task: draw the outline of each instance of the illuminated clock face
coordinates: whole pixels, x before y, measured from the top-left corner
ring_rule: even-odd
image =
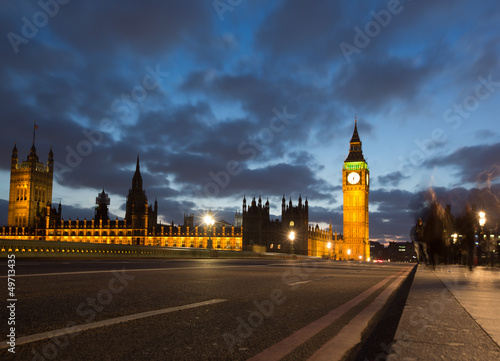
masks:
[[[347,178],[349,183],[352,184],[356,184],[360,181],[360,177],[358,173],[354,172],[350,172],[352,173],[349,173],[348,178]]]
[[[366,177],[366,185],[369,185],[369,175],[367,172]]]

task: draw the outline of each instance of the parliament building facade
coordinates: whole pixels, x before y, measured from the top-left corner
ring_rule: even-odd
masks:
[[[211,227],[201,223],[197,225],[192,214],[184,215],[184,225],[165,225],[158,222],[158,206],[157,201],[150,205],[144,189],[138,155],[135,171],[127,197],[125,218],[112,220],[109,216],[110,199],[104,189],[96,196],[96,206],[93,220],[63,219],[61,203],[55,208],[52,204],[52,191],[54,167],[54,156],[50,148],[46,165],[40,162],[34,142],[26,161],[19,163],[17,146],[12,151],[8,220],[8,224],[0,229],[0,238],[34,240],[175,247],[210,248],[225,250],[251,250],[263,252],[291,253],[337,259],[369,259],[368,223],[368,168],[361,151],[361,143],[355,125],[349,153],[343,167],[344,219],[344,236],[338,235],[331,225],[326,229],[320,229],[318,225],[314,227],[309,224],[309,207],[307,197],[303,203],[301,195],[295,207],[290,197],[288,203],[283,195],[281,207],[281,219],[271,220],[269,200],[263,205],[261,197],[250,202],[243,198],[242,213],[236,212],[234,225],[223,221],[217,221]]]

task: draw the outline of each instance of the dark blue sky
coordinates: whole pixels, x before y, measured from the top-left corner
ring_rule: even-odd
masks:
[[[408,233],[429,188],[458,215],[466,201],[472,201],[495,217],[499,215],[500,93],[500,4],[495,1],[239,1],[51,1],[3,1],[0,13],[0,94],[2,126],[0,149],[0,223],[6,223],[10,158],[15,141],[22,159],[29,153],[34,119],[38,125],[36,146],[44,163],[51,145],[57,162],[53,201],[62,203],[65,218],[92,217],[96,195],[104,187],[111,197],[111,213],[123,218],[125,198],[131,183],[138,152],[149,202],[157,198],[162,221],[179,223],[184,212],[199,214],[209,208],[219,211],[219,217],[233,223],[235,210],[241,210],[242,195],[269,198],[274,215],[279,216],[282,194],[296,202],[299,194],[310,201],[310,221],[324,226],[331,221],[335,229],[342,231],[341,169],[357,114],[359,132],[371,173],[370,210],[370,238],[375,241],[408,240]]]

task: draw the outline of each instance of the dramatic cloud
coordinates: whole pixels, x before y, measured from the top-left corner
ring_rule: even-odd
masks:
[[[392,185],[390,186],[395,186],[399,185],[399,184],[402,179],[406,179],[410,177],[404,175],[398,171],[397,172],[393,172],[377,178],[378,182],[383,186]]]
[[[457,149],[453,152],[445,156],[441,156],[430,159],[424,163],[427,167],[443,166],[450,168],[457,174],[461,183],[469,183],[481,185],[490,184],[493,182],[497,182],[500,177],[500,143],[488,145],[466,146]]]

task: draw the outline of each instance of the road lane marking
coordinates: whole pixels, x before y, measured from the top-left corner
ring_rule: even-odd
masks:
[[[410,272],[411,268],[406,270],[403,274],[398,277],[365,308],[357,315],[345,326],[341,330],[341,331],[326,343],[309,358],[308,361],[330,361],[341,360],[348,351],[359,343],[363,332],[370,321],[375,315],[386,303],[391,294],[397,289]]]
[[[157,310],[144,312],[115,318],[78,325],[62,329],[54,330],[50,331],[17,338],[16,341],[16,346],[19,345],[65,335],[77,333],[88,330],[112,325],[153,316],[160,315],[177,311],[200,307],[228,301],[224,299],[213,299],[207,301],[180,306]],[[0,343],[0,349],[9,347],[7,343],[9,340],[5,340]]]
[[[251,358],[247,361],[265,361],[280,360],[299,346],[324,329],[367,298],[385,285],[389,281],[405,272],[409,268],[405,268],[386,278],[349,301],[331,311],[324,316],[298,330],[296,332]]]
[[[321,277],[313,279],[291,283],[285,284],[288,286],[295,286],[297,285],[304,284],[308,283],[325,279],[330,278],[332,277],[330,276],[324,276],[326,277]]]
[[[234,266],[229,266],[207,267],[201,267],[203,266],[195,267],[181,267],[163,268],[141,269],[126,269],[126,272],[133,272],[156,271],[184,270],[195,270],[197,269],[206,271],[206,270],[222,268],[231,268],[254,267],[261,267],[267,265],[236,265]],[[118,271],[115,269],[109,269],[111,270],[87,271],[80,271],[70,272],[54,273],[32,274],[16,274],[16,278],[23,277],[51,276],[68,275],[89,274],[108,273]],[[0,276],[0,278],[6,278],[9,276]]]

